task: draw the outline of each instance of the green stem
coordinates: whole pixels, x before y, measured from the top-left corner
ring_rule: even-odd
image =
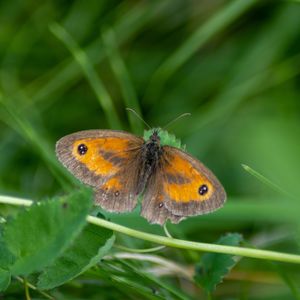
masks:
[[[263,259],[286,262],[296,263],[300,264],[300,255],[286,254],[273,251],[262,250],[258,250],[254,249],[220,245],[195,242],[188,241],[171,238],[147,233],[128,228],[124,226],[113,223],[105,220],[90,216],[87,217],[88,222],[98,226],[104,227],[130,236],[152,242],[171,247],[200,251],[220,253],[249,257]]]
[[[165,233],[167,237],[172,238],[172,236],[169,232],[167,228],[166,222],[163,227]]]
[[[31,299],[28,286],[27,281],[24,277],[23,284],[24,282],[25,296],[26,300],[31,300]]]
[[[45,292],[38,289],[37,288],[37,287],[27,281],[26,284],[28,288],[32,288],[31,289],[36,291],[42,295],[46,298],[52,300],[56,300],[53,297]],[[20,282],[24,284],[25,286],[25,279],[22,278],[18,276],[14,277]],[[29,294],[29,291],[28,292]]]
[[[150,248],[142,249],[131,248],[120,245],[116,245],[115,243],[114,247],[121,250],[134,253],[146,253],[155,252],[161,250],[165,248],[165,246],[159,246]]]
[[[261,259],[292,263],[300,264],[300,255],[282,253],[273,251],[253,249],[249,248],[241,247],[228,246],[213,244],[195,242],[183,240],[147,233],[129,228],[106,220],[91,216],[87,216],[87,221],[92,224],[125,234],[129,236],[144,240],[163,245],[171,247],[185,249],[208,252],[221,253],[240,256]],[[15,205],[19,205],[30,206],[34,201],[4,196],[0,196],[0,203]]]

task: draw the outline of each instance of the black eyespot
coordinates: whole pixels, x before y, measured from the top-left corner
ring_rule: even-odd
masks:
[[[121,194],[119,193],[121,192],[117,191],[113,194],[117,197]]]
[[[163,203],[159,203],[159,208],[162,208],[163,207]]]
[[[77,149],[79,154],[79,155],[83,155],[86,154],[87,150],[88,152],[88,147],[84,144],[80,144]]]
[[[208,188],[207,185],[204,184],[200,186],[198,191],[200,195],[204,195],[208,192]]]

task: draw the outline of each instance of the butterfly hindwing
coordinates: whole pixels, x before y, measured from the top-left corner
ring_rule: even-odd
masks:
[[[154,173],[153,173],[148,182],[144,196],[141,211],[141,215],[149,221],[149,223],[158,224],[163,225],[169,218],[172,223],[179,223],[184,217],[175,215],[166,208],[164,204],[163,181],[163,174],[158,170]]]
[[[102,186],[95,189],[95,204],[99,205],[106,210],[112,212],[122,212],[129,211],[133,210],[137,203],[137,199],[139,194],[138,187],[138,183],[140,179],[140,165],[141,155],[140,150],[136,149],[137,150],[132,150],[130,158],[124,161],[119,171],[102,185]]]

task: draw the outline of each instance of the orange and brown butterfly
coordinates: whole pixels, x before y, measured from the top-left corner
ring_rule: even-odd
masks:
[[[139,194],[143,194],[141,213],[149,222],[163,225],[168,219],[173,223],[178,223],[186,217],[209,213],[221,207],[227,198],[223,187],[213,173],[200,162],[180,148],[180,144],[175,137],[160,129],[145,130],[144,138],[122,131],[108,130],[90,130],[73,133],[62,138],[56,143],[56,154],[64,166],[82,182],[93,187],[95,194],[95,204],[110,212],[130,212],[136,207]]]

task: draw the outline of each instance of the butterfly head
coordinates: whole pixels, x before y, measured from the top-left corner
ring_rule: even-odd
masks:
[[[151,136],[150,135],[149,141],[150,141],[154,143],[160,144],[160,139],[159,132],[160,128],[155,128],[157,129],[153,129]]]

